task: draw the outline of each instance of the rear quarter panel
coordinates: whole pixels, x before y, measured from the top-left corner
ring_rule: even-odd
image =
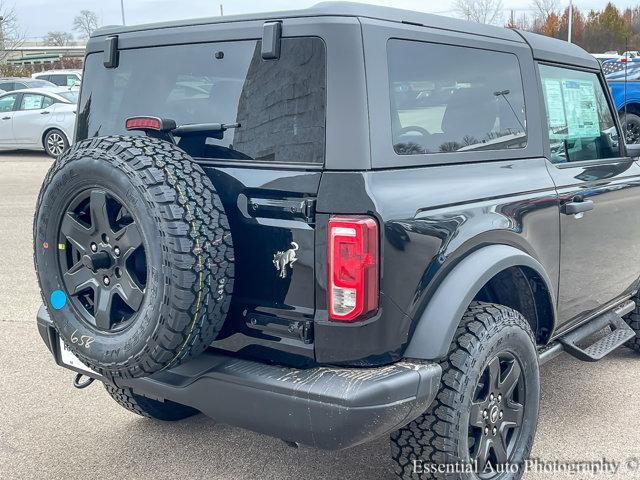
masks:
[[[356,359],[374,363],[401,358],[413,330],[433,293],[447,273],[466,255],[484,246],[495,244],[511,245],[529,254],[543,265],[551,280],[553,295],[557,295],[559,256],[559,208],[554,186],[546,170],[546,159],[540,158],[379,171],[356,174],[325,173],[322,178],[318,206],[318,212],[347,213],[364,213],[376,216],[381,230],[381,308],[377,316],[359,325],[338,325],[320,322],[316,323],[316,359],[327,362],[348,362]],[[348,184],[349,196],[343,192]],[[453,302],[457,292],[451,292]]]
[[[634,81],[627,82],[625,91],[625,82],[612,81],[614,82],[608,82],[608,84],[616,110],[621,111],[625,105],[634,104],[640,104],[640,82]]]

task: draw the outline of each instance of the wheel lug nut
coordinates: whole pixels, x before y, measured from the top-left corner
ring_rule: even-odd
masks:
[[[97,252],[98,247],[97,246],[95,243],[91,243],[90,248],[92,252]]]
[[[502,400],[502,396],[500,393],[498,396],[498,401],[501,402]]]
[[[499,414],[499,418],[502,419],[504,414],[503,411],[500,411]]]
[[[492,434],[495,436],[497,433],[497,429],[495,426],[492,431]]]
[[[483,412],[483,418],[486,418],[484,419],[488,418],[488,412],[489,411],[485,410]]]
[[[484,432],[485,435],[488,435],[489,431],[489,428],[487,427],[485,427]]]
[[[116,246],[114,249],[114,254],[117,256],[119,256],[121,252],[120,251],[119,247]]]
[[[493,393],[491,393],[489,398],[490,398],[491,401],[493,401],[495,397]]]
[[[103,281],[104,285],[108,286],[110,284],[110,280],[109,277],[105,276],[103,279]]]

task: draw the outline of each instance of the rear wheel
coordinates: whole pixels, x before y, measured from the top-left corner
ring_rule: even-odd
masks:
[[[397,475],[403,479],[516,480],[524,474],[523,464],[531,450],[536,428],[539,404],[539,370],[534,338],[528,323],[518,312],[500,305],[474,302],[466,312],[457,331],[446,360],[442,361],[443,375],[440,390],[429,411],[391,436],[391,448]]]
[[[55,159],[69,149],[69,143],[65,134],[61,131],[57,129],[53,129],[48,132],[45,136],[44,141],[44,147],[47,154]]]
[[[119,388],[105,383],[105,387],[110,396],[120,405],[126,409],[138,415],[164,421],[176,421],[184,419],[199,413],[199,411],[187,406],[166,400],[162,402],[145,397],[134,393],[131,389],[123,388]]]

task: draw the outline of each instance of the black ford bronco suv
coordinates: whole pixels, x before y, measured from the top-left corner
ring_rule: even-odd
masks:
[[[539,365],[564,351],[586,361],[596,361],[623,344],[640,351],[640,314],[635,303],[640,276],[640,166],[632,158],[639,148],[621,141],[620,126],[597,60],[574,45],[532,34],[406,11],[344,3],[323,3],[309,10],[98,30],[88,44],[74,146],[54,163],[42,187],[35,222],[35,262],[45,305],[38,311],[38,330],[59,365],[75,371],[79,388],[97,378],[118,403],[137,414],[163,420],[178,420],[197,413],[293,442],[329,449],[347,448],[390,433],[391,453],[400,478],[520,478],[534,438],[539,408]]]

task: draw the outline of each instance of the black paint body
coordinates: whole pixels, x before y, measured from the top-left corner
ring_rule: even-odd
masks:
[[[640,165],[628,158],[557,165],[549,162],[548,142],[537,67],[538,62],[566,65],[599,73],[599,66],[576,47],[567,46],[564,53],[531,35],[501,29],[473,32],[388,21],[346,13],[310,16],[294,13],[282,20],[283,37],[312,36],[323,38],[327,51],[326,159],[324,165],[313,166],[206,160],[197,159],[218,190],[230,219],[236,254],[236,287],[231,314],[213,348],[252,358],[297,366],[324,364],[360,366],[385,364],[402,359],[419,322],[433,322],[434,335],[441,326],[438,319],[423,319],[423,313],[443,280],[469,255],[491,245],[508,245],[531,257],[544,271],[536,277],[534,290],[546,292],[547,311],[540,304],[531,308],[538,313],[537,334],[540,345],[630,296],[637,290],[640,273],[636,238],[640,237]],[[390,129],[390,105],[385,46],[390,37],[504,51],[517,56],[522,73],[525,97],[528,137],[526,149],[402,156],[393,151]],[[379,312],[367,321],[343,324],[328,320],[326,296],[326,236],[328,220],[334,214],[364,214],[376,217],[381,233],[381,252]],[[163,44],[202,43],[261,38],[264,19],[250,17],[227,23],[198,23],[119,32],[118,47],[121,51]],[[272,261],[274,253],[290,248],[291,241],[299,244],[298,261],[286,279],[280,279]],[[592,199],[596,208],[579,219],[562,213],[562,206],[578,195]],[[89,54],[103,51],[107,30],[90,40]],[[450,291],[451,303],[467,292]],[[438,359],[437,353],[424,352],[424,359]]]

